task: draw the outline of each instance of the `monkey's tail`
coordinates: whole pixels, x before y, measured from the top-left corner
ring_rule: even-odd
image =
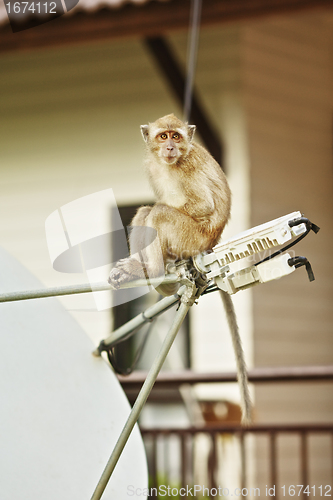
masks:
[[[249,425],[252,420],[251,414],[252,412],[252,405],[249,392],[247,372],[243,349],[238,327],[236,315],[232,299],[228,293],[220,290],[220,293],[226,313],[234,350],[236,359],[237,371],[237,376],[240,388],[242,407],[242,423],[245,425]]]

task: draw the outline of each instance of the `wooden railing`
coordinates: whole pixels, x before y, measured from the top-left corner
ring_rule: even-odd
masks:
[[[170,494],[167,498],[190,498],[194,492],[194,487],[197,483],[193,468],[195,448],[193,444],[197,436],[206,435],[210,441],[210,452],[206,463],[208,483],[204,485],[206,489],[206,498],[228,498],[232,496],[252,498],[257,496],[280,500],[294,496],[298,498],[307,499],[317,497],[332,497],[333,473],[333,424],[322,424],[310,425],[256,425],[246,428],[238,426],[228,425],[213,426],[198,428],[141,428],[147,451],[150,477],[150,499],[165,498],[164,493],[170,484]],[[234,437],[239,446],[240,455],[239,479],[237,491],[231,490],[228,484],[223,485],[218,484],[218,470],[221,465],[219,460],[217,451],[219,439],[224,438],[230,439],[230,435]],[[264,486],[255,483],[249,484],[247,439],[249,435],[266,437],[268,442],[268,452],[266,458],[268,466],[268,476]],[[309,438],[318,435],[324,436],[329,442],[329,446],[332,451],[330,468],[331,472],[324,485],[310,482],[314,474],[311,474],[309,450]],[[300,484],[282,484],[279,477],[280,461],[278,451],[278,440],[283,435],[296,436],[299,442],[298,451],[298,463],[296,467],[300,472],[300,479],[293,481]],[[180,461],[179,481],[173,482],[169,480],[167,467],[161,465],[157,447],[158,443],[163,444],[167,450],[168,443],[173,436],[179,441],[179,456],[172,455],[171,459]],[[203,485],[199,484],[195,493],[199,499],[203,489]],[[160,497],[154,493],[163,485]],[[212,494],[207,495],[208,491]]]
[[[333,423],[318,423],[314,424],[285,424],[273,425],[255,424],[249,427],[229,424],[217,425],[208,424],[203,427],[173,428],[141,428],[147,452],[150,479],[149,500],[172,498],[178,500],[185,498],[222,498],[226,500],[231,497],[250,498],[260,497],[281,500],[292,497],[305,499],[327,497],[333,497]],[[253,383],[296,382],[320,382],[333,380],[333,366],[310,366],[302,367],[260,368],[249,370],[248,375],[249,381]],[[197,373],[188,370],[179,373],[160,372],[151,395],[151,401],[167,401],[170,390],[176,389],[183,384],[236,382],[236,373]],[[219,452],[222,444],[231,440],[237,452],[237,487],[232,489],[226,482],[220,482],[221,470],[225,465]],[[129,376],[119,376],[120,381],[130,400],[134,400],[136,395],[145,379],[145,372],[135,372]],[[205,485],[198,483],[195,467],[198,450],[197,441],[204,435],[209,449],[205,459],[200,461],[206,480]],[[170,478],[167,461],[177,467],[177,478]],[[292,481],[286,482],[289,467],[293,472]],[[323,462],[325,470],[318,474]],[[173,451],[168,450],[173,442]],[[163,397],[163,389],[168,389]],[[326,450],[323,456],[322,449]]]

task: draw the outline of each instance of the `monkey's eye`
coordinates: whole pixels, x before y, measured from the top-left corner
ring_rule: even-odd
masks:
[[[160,135],[161,139],[165,139],[163,140],[167,139],[167,134],[163,133]]]
[[[180,138],[180,135],[176,133],[176,134],[173,135],[173,139],[177,139],[176,140]]]

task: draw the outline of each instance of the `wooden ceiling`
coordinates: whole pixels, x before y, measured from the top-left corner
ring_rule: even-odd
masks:
[[[122,37],[138,37],[142,38],[162,36],[176,30],[187,29],[189,24],[189,16],[191,0],[171,0],[167,2],[150,2],[140,5],[127,4],[119,9],[110,9],[102,8],[94,12],[80,11],[73,12],[47,23],[25,30],[13,33],[8,22],[0,26],[0,52],[5,52],[19,50],[28,50],[72,44],[76,44]],[[306,9],[333,8],[333,0],[203,0],[202,13],[202,26],[249,19],[264,16],[298,11]]]

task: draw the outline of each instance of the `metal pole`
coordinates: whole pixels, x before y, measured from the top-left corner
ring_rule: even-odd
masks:
[[[156,317],[170,308],[179,301],[179,300],[184,288],[184,286],[179,289],[176,295],[164,297],[163,299],[147,309],[117,329],[113,331],[111,335],[102,341],[97,349],[92,354],[97,357],[104,351],[106,347],[110,348],[117,344],[120,340],[124,340],[128,338],[139,328],[145,323],[152,320]]]
[[[162,344],[160,351],[155,359],[153,364],[141,389],[125,425],[115,446],[108,462],[97,486],[90,500],[99,500],[103,493],[128,439],[139,417],[143,407],[151,391],[159,372],[174,341],[181,325],[192,303],[189,299],[185,302],[181,302],[180,306],[176,314],[172,325]]]
[[[110,291],[115,290],[106,282],[98,282],[90,285],[90,283],[49,288],[23,291],[19,292],[11,292],[0,294],[0,302],[6,302],[42,298],[57,296],[85,293],[100,291]],[[157,286],[164,284],[176,283],[180,279],[174,274],[169,274],[163,278],[142,279],[128,282],[121,285],[120,289],[144,286],[148,285]]]
[[[189,45],[188,56],[187,75],[185,92],[184,97],[184,121],[190,121],[192,103],[193,85],[194,80],[195,70],[197,59],[198,41],[198,37],[200,25],[201,11],[201,6],[202,0],[192,0],[191,10],[190,43]]]

